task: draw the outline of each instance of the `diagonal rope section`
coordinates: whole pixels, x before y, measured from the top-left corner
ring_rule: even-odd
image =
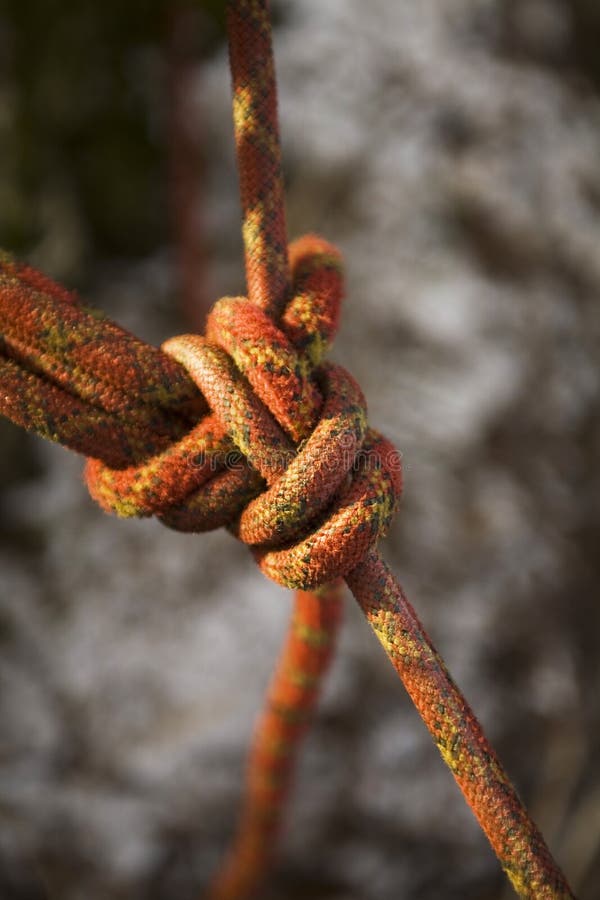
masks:
[[[335,642],[340,615],[340,578],[346,579],[520,897],[547,900],[574,896],[470,709],[376,547],[394,516],[402,487],[401,459],[392,445],[368,425],[365,399],[350,373],[324,359],[338,327],[343,288],[341,256],[334,246],[311,234],[287,245],[268,0],[231,0],[228,24],[248,296],[221,298],[209,314],[205,335],[185,335],[168,339],[160,350],[146,345],[85,305],[45,276],[4,256],[0,257],[0,412],[24,427],[86,455],[86,481],[91,494],[104,510],[123,516],[156,516],[170,528],[198,532],[224,526],[248,546],[261,570],[276,582],[297,591],[291,626],[256,733],[248,765],[247,789],[236,839],[209,893],[212,900],[247,897],[257,889],[274,849],[299,743],[308,725]]]
[[[539,831],[529,816],[470,707],[459,690],[393,574],[376,551],[370,551],[363,563],[347,577],[348,584],[376,634],[457,782],[519,896],[530,898],[560,898],[573,896]]]

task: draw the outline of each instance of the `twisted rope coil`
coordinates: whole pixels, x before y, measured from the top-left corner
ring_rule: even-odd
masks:
[[[236,838],[210,888],[207,900],[238,900],[254,894],[274,854],[283,811],[290,788],[294,765],[301,740],[308,728],[317,699],[321,682],[332,657],[342,609],[342,587],[340,582],[309,592],[298,591],[290,628],[269,688],[264,709],[257,726],[247,764],[247,780],[244,801],[239,819]]]
[[[78,452],[100,459],[109,466],[124,467],[159,453],[188,431],[191,423],[207,410],[206,404],[194,383],[183,368],[159,350],[139,340],[112,322],[101,313],[84,307],[77,297],[32,268],[14,261],[7,254],[0,254],[0,411],[21,426]]]

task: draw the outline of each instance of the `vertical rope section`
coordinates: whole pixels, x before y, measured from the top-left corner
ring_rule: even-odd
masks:
[[[239,174],[248,297],[276,320],[282,312],[288,293],[289,274],[284,194],[278,122],[276,84],[271,35],[269,4],[264,0],[229,0],[227,22],[233,97],[233,122]]]
[[[190,129],[189,124],[193,105],[190,101],[190,83],[194,73],[192,49],[196,30],[196,3],[179,1],[168,5],[167,78],[168,104],[168,199],[177,264],[175,268],[184,318],[191,330],[203,332],[208,311],[212,303],[212,294],[207,285],[207,243],[202,220],[198,213],[203,185],[205,165],[200,150],[200,136],[197,129]]]
[[[310,724],[319,693],[320,684],[332,657],[341,614],[342,589],[341,582],[315,592],[298,591],[290,629],[268,691],[266,706],[258,722],[247,768],[247,787],[236,839],[208,895],[208,900],[239,900],[255,893],[272,860],[281,826],[282,812],[289,792],[300,741]]]

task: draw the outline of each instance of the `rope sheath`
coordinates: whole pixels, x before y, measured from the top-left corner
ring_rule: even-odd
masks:
[[[375,551],[371,551],[360,566],[347,577],[348,584],[393,665],[469,805],[474,813],[519,896],[541,900],[554,900],[573,896],[540,833],[528,814],[471,709],[457,687],[393,574]]]
[[[244,0],[228,3],[228,32],[233,101],[233,117],[239,176],[248,299],[276,319],[281,313],[288,296],[288,247],[285,218],[285,204],[277,112],[277,93],[268,3],[263,0]]]
[[[274,855],[285,803],[290,790],[299,743],[307,731],[318,697],[321,680],[328,668],[333,652],[341,615],[342,594],[340,583],[322,587],[316,592],[297,592],[292,622],[267,694],[266,704],[255,731],[252,749],[247,764],[247,788],[234,841],[221,868],[208,893],[208,900],[238,900],[254,893]]]
[[[22,426],[88,456],[86,478],[91,494],[104,509],[126,516],[157,515],[167,526],[198,532],[225,524],[250,547],[262,571],[280,583],[298,590],[292,628],[251,757],[248,794],[235,849],[214,886],[214,898],[239,897],[255,889],[270,854],[269,846],[279,822],[297,743],[303,733],[333,646],[339,615],[338,587],[317,587],[345,576],[521,898],[567,898],[573,895],[470,710],[375,546],[393,516],[401,488],[400,459],[391,444],[367,426],[364,398],[350,374],[322,360],[337,330],[343,286],[339,251],[319,237],[308,236],[290,245],[288,261],[272,50],[267,0],[236,0],[229,5],[229,33],[248,298],[224,298],[211,310],[205,337],[188,335],[170,339],[158,351],[86,308],[74,296],[36,271],[0,256],[0,411]],[[281,781],[264,788],[276,773]]]

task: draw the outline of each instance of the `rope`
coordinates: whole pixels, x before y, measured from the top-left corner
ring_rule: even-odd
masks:
[[[332,657],[341,614],[342,593],[339,584],[320,589],[316,592],[297,592],[291,625],[267,694],[267,702],[255,732],[254,741],[247,765],[247,786],[236,838],[208,894],[208,900],[234,900],[252,895],[262,880],[275,852],[282,814],[290,788],[299,744],[308,729],[318,697],[320,684]]]
[[[0,412],[25,428],[76,451],[102,460],[109,466],[121,467],[150,457],[169,447],[172,441],[188,431],[191,423],[209,409],[186,371],[163,353],[132,336],[99,313],[85,308],[74,295],[31,268],[13,261],[5,254],[0,254]]]
[[[288,293],[288,270],[285,204],[277,112],[277,94],[268,0],[235,0],[227,5],[227,25],[233,97],[233,118],[239,177],[247,287],[249,299],[275,318],[282,312]]]
[[[280,823],[295,754],[316,699],[318,685],[330,657],[339,618],[338,579],[345,576],[520,897],[568,898],[572,893],[469,708],[375,546],[390,524],[401,490],[400,459],[390,443],[367,425],[365,401],[357,384],[344,369],[323,360],[337,329],[343,287],[339,252],[323,239],[309,235],[287,246],[268,5],[266,0],[233,0],[228,21],[234,100],[234,123],[240,176],[248,297],[220,299],[209,315],[205,337],[190,334],[168,340],[159,351],[136,339],[42,275],[5,257],[0,258],[0,411],[24,427],[87,455],[86,480],[91,494],[104,509],[122,516],[156,516],[169,526],[186,531],[202,531],[224,525],[249,546],[263,573],[298,592],[292,626],[256,736],[249,764],[248,789],[236,842],[213,888],[213,900],[246,896],[255,889],[265,870]]]
[[[540,832],[530,818],[474,714],[458,688],[391,571],[376,552],[370,551],[363,563],[347,577],[348,584],[380,641],[435,742],[519,896],[536,900],[573,897],[565,878],[553,859]]]

